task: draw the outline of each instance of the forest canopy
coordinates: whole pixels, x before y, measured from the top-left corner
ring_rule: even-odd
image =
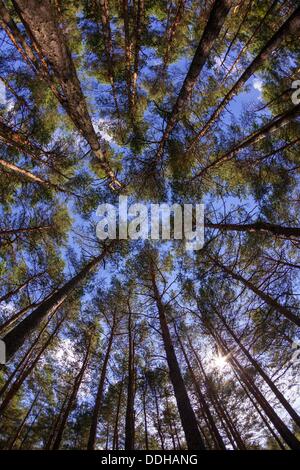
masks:
[[[300,6],[297,0],[0,0],[0,339],[0,354],[5,346],[5,356],[0,367],[0,449],[199,450],[300,449],[299,287],[300,207]],[[201,250],[186,250],[185,239],[99,239],[96,232],[99,204],[117,205],[120,196],[126,196],[129,204],[204,204],[204,242]]]

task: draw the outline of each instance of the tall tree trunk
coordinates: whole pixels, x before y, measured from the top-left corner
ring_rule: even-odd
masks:
[[[249,392],[245,386],[241,381],[236,373],[235,374],[236,376],[238,381],[243,389],[246,395],[259,415],[268,430],[273,438],[274,438],[278,445],[281,450],[285,450],[286,448],[285,447],[278,436],[275,432],[265,416],[264,415],[260,409],[258,405]]]
[[[218,36],[231,7],[232,0],[215,0],[207,23],[189,69],[174,106],[167,121],[167,125],[159,145],[155,159],[160,160],[164,151],[164,147],[173,129],[178,121],[179,117],[187,103],[196,84],[201,71]]]
[[[53,294],[38,307],[12,330],[2,338],[6,346],[7,360],[9,360],[23,344],[24,342],[46,316],[50,315],[55,310],[59,307],[82,282],[96,267],[102,261],[103,261],[107,252],[107,248],[104,248],[101,254],[96,257],[91,261],[77,274]]]
[[[220,67],[222,67],[224,64],[232,48],[232,47],[236,40],[244,24],[247,19],[253,3],[253,0],[249,0],[243,16],[241,21],[236,32],[233,37],[228,48],[227,49],[223,59]]]
[[[127,85],[128,105],[130,113],[134,112],[133,111],[133,107],[132,80],[132,47],[130,34],[129,19],[128,4],[128,0],[122,0],[122,8],[124,27],[124,42],[126,66],[126,77]]]
[[[188,146],[188,152],[192,149],[198,140],[205,135],[217,119],[223,110],[235,95],[239,92],[249,79],[271,56],[272,52],[278,48],[283,41],[288,35],[297,36],[300,29],[300,7],[298,7],[291,15],[274,35],[270,39],[251,63],[246,69],[232,88],[228,91],[223,99],[212,114],[204,126],[197,132],[195,137],[191,141]]]
[[[44,450],[50,450],[54,439],[61,422],[64,415],[64,411],[69,398],[69,396],[68,391],[65,396],[58,414],[54,420],[54,424],[51,428],[51,430],[50,435],[49,435],[44,447]]]
[[[165,450],[164,436],[163,436],[161,423],[159,405],[158,400],[156,387],[154,385],[153,391],[155,403],[156,416],[157,424],[157,431],[160,439],[161,447],[162,450]]]
[[[170,59],[170,55],[171,47],[179,25],[182,19],[184,11],[185,4],[185,0],[179,0],[177,9],[175,17],[167,31],[166,38],[166,50],[163,59],[163,65],[161,73],[164,75],[165,71]]]
[[[101,371],[95,403],[93,410],[92,419],[89,435],[87,447],[88,450],[94,450],[96,441],[97,426],[99,417],[99,415],[103,400],[104,388],[107,373],[107,369],[115,332],[115,324],[113,324],[109,337],[107,346],[102,366]]]
[[[227,266],[223,265],[220,261],[215,258],[208,255],[209,258],[220,268],[227,274],[234,279],[242,284],[254,293],[267,304],[282,315],[287,319],[292,322],[298,326],[300,326],[300,318],[291,312],[289,308],[283,306],[276,300],[267,294],[257,287],[250,281],[246,279],[241,275],[236,273],[230,268]]]
[[[191,349],[196,359],[198,365],[202,373],[206,385],[206,389],[217,412],[223,421],[226,427],[227,434],[231,443],[235,448],[235,444],[232,441],[230,436],[228,433],[229,432],[234,439],[239,450],[246,450],[246,446],[235,424],[228,413],[224,404],[220,401],[218,394],[214,390],[207,376],[201,360],[196,350],[193,345],[189,336],[188,337],[188,341]]]
[[[28,427],[26,432],[22,440],[18,449],[19,450],[21,450],[23,447],[31,432],[36,421],[41,413],[42,409],[43,408],[40,408],[34,417],[32,421]]]
[[[119,450],[119,420],[121,408],[123,391],[124,381],[124,376],[122,376],[119,393],[118,396],[117,408],[115,422],[113,437],[113,450]]]
[[[134,361],[135,363],[134,350],[134,329],[132,317],[132,313],[129,299],[127,303],[128,307],[128,365],[127,388],[127,403],[126,407],[125,430],[125,450],[134,450],[134,433],[135,429],[134,416],[134,405],[135,383],[135,368]]]
[[[175,352],[168,325],[165,313],[165,309],[157,286],[154,267],[153,264],[150,268],[150,272],[154,297],[158,311],[161,331],[169,369],[170,377],[174,390],[178,409],[186,439],[187,445],[189,450],[200,450],[205,448],[202,438],[200,434],[196,417],[192,408],[188,394],[181,373]]]
[[[143,28],[144,4],[144,0],[137,0],[137,7],[136,30],[135,42],[134,53],[133,75],[132,80],[132,102],[134,108],[136,104],[137,84],[139,67],[141,43],[141,39]]]

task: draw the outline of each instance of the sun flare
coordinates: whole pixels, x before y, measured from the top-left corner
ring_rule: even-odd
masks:
[[[220,370],[221,370],[226,366],[227,362],[227,356],[217,355],[214,359],[214,366]]]

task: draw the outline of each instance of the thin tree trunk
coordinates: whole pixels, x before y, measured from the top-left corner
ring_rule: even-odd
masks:
[[[66,404],[67,404],[69,397],[68,392],[65,396],[58,415],[54,421],[54,425],[51,430],[50,434],[46,442],[44,449],[46,450],[50,450],[54,439],[58,429],[63,417]]]
[[[124,381],[124,377],[122,377],[120,388],[118,396],[118,400],[117,407],[115,423],[114,431],[113,436],[113,450],[119,450],[119,432],[118,434],[119,419],[121,407],[123,390]]]
[[[40,408],[36,414],[29,427],[28,428],[26,433],[22,440],[18,449],[19,450],[21,450],[27,439],[29,435],[32,430],[33,426],[38,418],[42,410],[42,408]]]
[[[266,427],[269,431],[277,443],[281,450],[285,450],[286,448],[285,447],[278,436],[275,432],[270,424],[266,418],[253,398],[245,386],[241,381],[236,373],[235,372],[236,377],[248,398],[259,415]]]
[[[132,63],[132,47],[130,35],[129,20],[128,4],[128,0],[122,0],[123,17],[124,25],[124,40],[126,67],[127,94],[128,96],[128,106],[131,114],[133,110],[132,77],[132,72],[131,70],[132,66],[131,61]]]
[[[271,5],[267,10],[265,14],[259,24],[255,29],[249,39],[243,47],[232,65],[226,74],[226,75],[223,80],[223,84],[233,70],[238,64],[243,54],[251,43],[254,38],[258,36],[257,35],[261,28],[265,20],[277,5],[279,2],[279,0],[274,0]]]
[[[216,229],[223,231],[234,231],[254,233],[268,233],[277,236],[282,236],[288,238],[293,237],[300,238],[300,227],[294,227],[272,224],[267,222],[259,221],[247,224],[223,223],[213,223],[206,220],[205,226],[209,228]]]
[[[0,303],[8,300],[13,296],[20,292],[23,288],[27,286],[31,281],[44,274],[45,274],[46,271],[43,271],[43,272],[36,274],[32,276],[21,284],[16,288],[8,292],[1,297],[0,298]]]
[[[246,10],[236,32],[233,37],[232,41],[230,43],[229,47],[228,47],[220,67],[222,67],[226,60],[231,50],[233,45],[237,38],[245,22],[246,21],[252,6],[253,2],[253,0],[249,0]]]
[[[158,401],[157,392],[155,386],[153,390],[154,394],[155,404],[157,423],[157,429],[161,444],[161,449],[164,450],[165,450],[164,439],[162,431],[161,421],[160,417],[160,413]]]
[[[164,75],[167,66],[169,62],[169,60],[171,48],[176,32],[181,21],[183,16],[185,4],[185,0],[179,0],[179,1],[175,17],[173,21],[167,31],[166,38],[166,49],[163,60],[162,74]]]
[[[39,233],[41,232],[50,230],[54,226],[52,225],[40,225],[42,226],[28,227],[21,227],[14,229],[9,229],[1,230],[0,228],[0,237],[2,237],[24,233]]]
[[[141,46],[141,39],[143,27],[144,5],[144,0],[137,0],[137,7],[136,30],[135,44],[134,53],[133,75],[132,80],[132,100],[133,108],[136,104],[136,97],[137,83],[139,67],[139,58]]]
[[[267,294],[257,287],[250,281],[246,279],[241,275],[236,273],[231,269],[227,266],[224,265],[219,261],[215,258],[208,255],[209,258],[228,275],[237,281],[241,283],[250,290],[254,293],[260,298],[267,304],[282,315],[287,319],[292,322],[298,326],[300,326],[300,318],[291,312],[289,308],[283,306],[276,300]]]
[[[144,426],[145,442],[145,450],[149,450],[149,442],[148,431],[147,414],[146,397],[147,393],[147,389],[146,384],[143,389],[142,397],[143,409]]]

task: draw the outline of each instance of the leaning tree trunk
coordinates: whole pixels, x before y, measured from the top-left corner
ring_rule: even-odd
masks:
[[[46,300],[27,317],[6,335],[2,339],[6,346],[6,354],[7,360],[11,359],[12,357],[30,335],[38,326],[45,317],[49,315],[61,305],[63,304],[70,295],[95,268],[104,258],[107,252],[107,248],[104,248],[101,254],[96,257],[91,261],[77,274]]]
[[[295,117],[299,116],[300,112],[300,103],[284,112],[279,115],[275,116],[271,121],[257,130],[238,143],[237,143],[229,150],[216,159],[201,170],[197,174],[192,177],[192,180],[202,177],[206,174],[208,170],[217,166],[234,158],[239,151],[247,147],[260,141],[270,134],[281,128],[285,126],[292,121]]]
[[[48,74],[50,78],[52,73],[58,84],[56,94],[61,104],[78,130],[83,136],[88,143],[102,168],[111,182],[119,188],[120,185],[108,163],[104,154],[101,149],[98,137],[93,127],[92,122],[76,71],[71,52],[69,48],[63,31],[59,24],[56,8],[50,0],[45,0],[41,2],[37,0],[14,0],[13,4],[38,55],[42,61],[49,64]]]
[[[214,308],[215,313],[221,321],[227,330],[244,354],[255,369],[261,376],[268,385],[282,406],[300,428],[300,417],[295,410],[285,398],[283,394],[279,390],[273,381],[252,356],[242,343],[231,327],[229,325],[225,319],[222,314],[221,315],[218,308]]]
[[[287,319],[292,322],[298,326],[300,326],[300,318],[291,312],[289,308],[283,306],[276,300],[269,295],[264,292],[256,286],[250,281],[246,279],[241,275],[236,273],[230,268],[224,265],[218,260],[208,255],[209,258],[228,275],[242,284],[257,295],[261,299],[267,304],[282,315]]]
[[[225,223],[213,223],[209,221],[205,221],[205,226],[209,228],[216,229],[223,231],[233,231],[255,233],[264,233],[271,234],[277,236],[281,236],[287,238],[300,238],[300,227],[293,227],[281,225],[274,224],[262,221],[259,221],[247,224]]]
[[[271,56],[274,50],[276,50],[288,35],[296,36],[300,30],[300,7],[298,7],[280,28],[269,40],[259,53],[243,73],[235,84],[227,93],[221,102],[205,124],[191,141],[188,146],[188,151],[192,149],[198,140],[205,135],[217,119],[223,110],[235,95],[239,92],[249,79]]]

